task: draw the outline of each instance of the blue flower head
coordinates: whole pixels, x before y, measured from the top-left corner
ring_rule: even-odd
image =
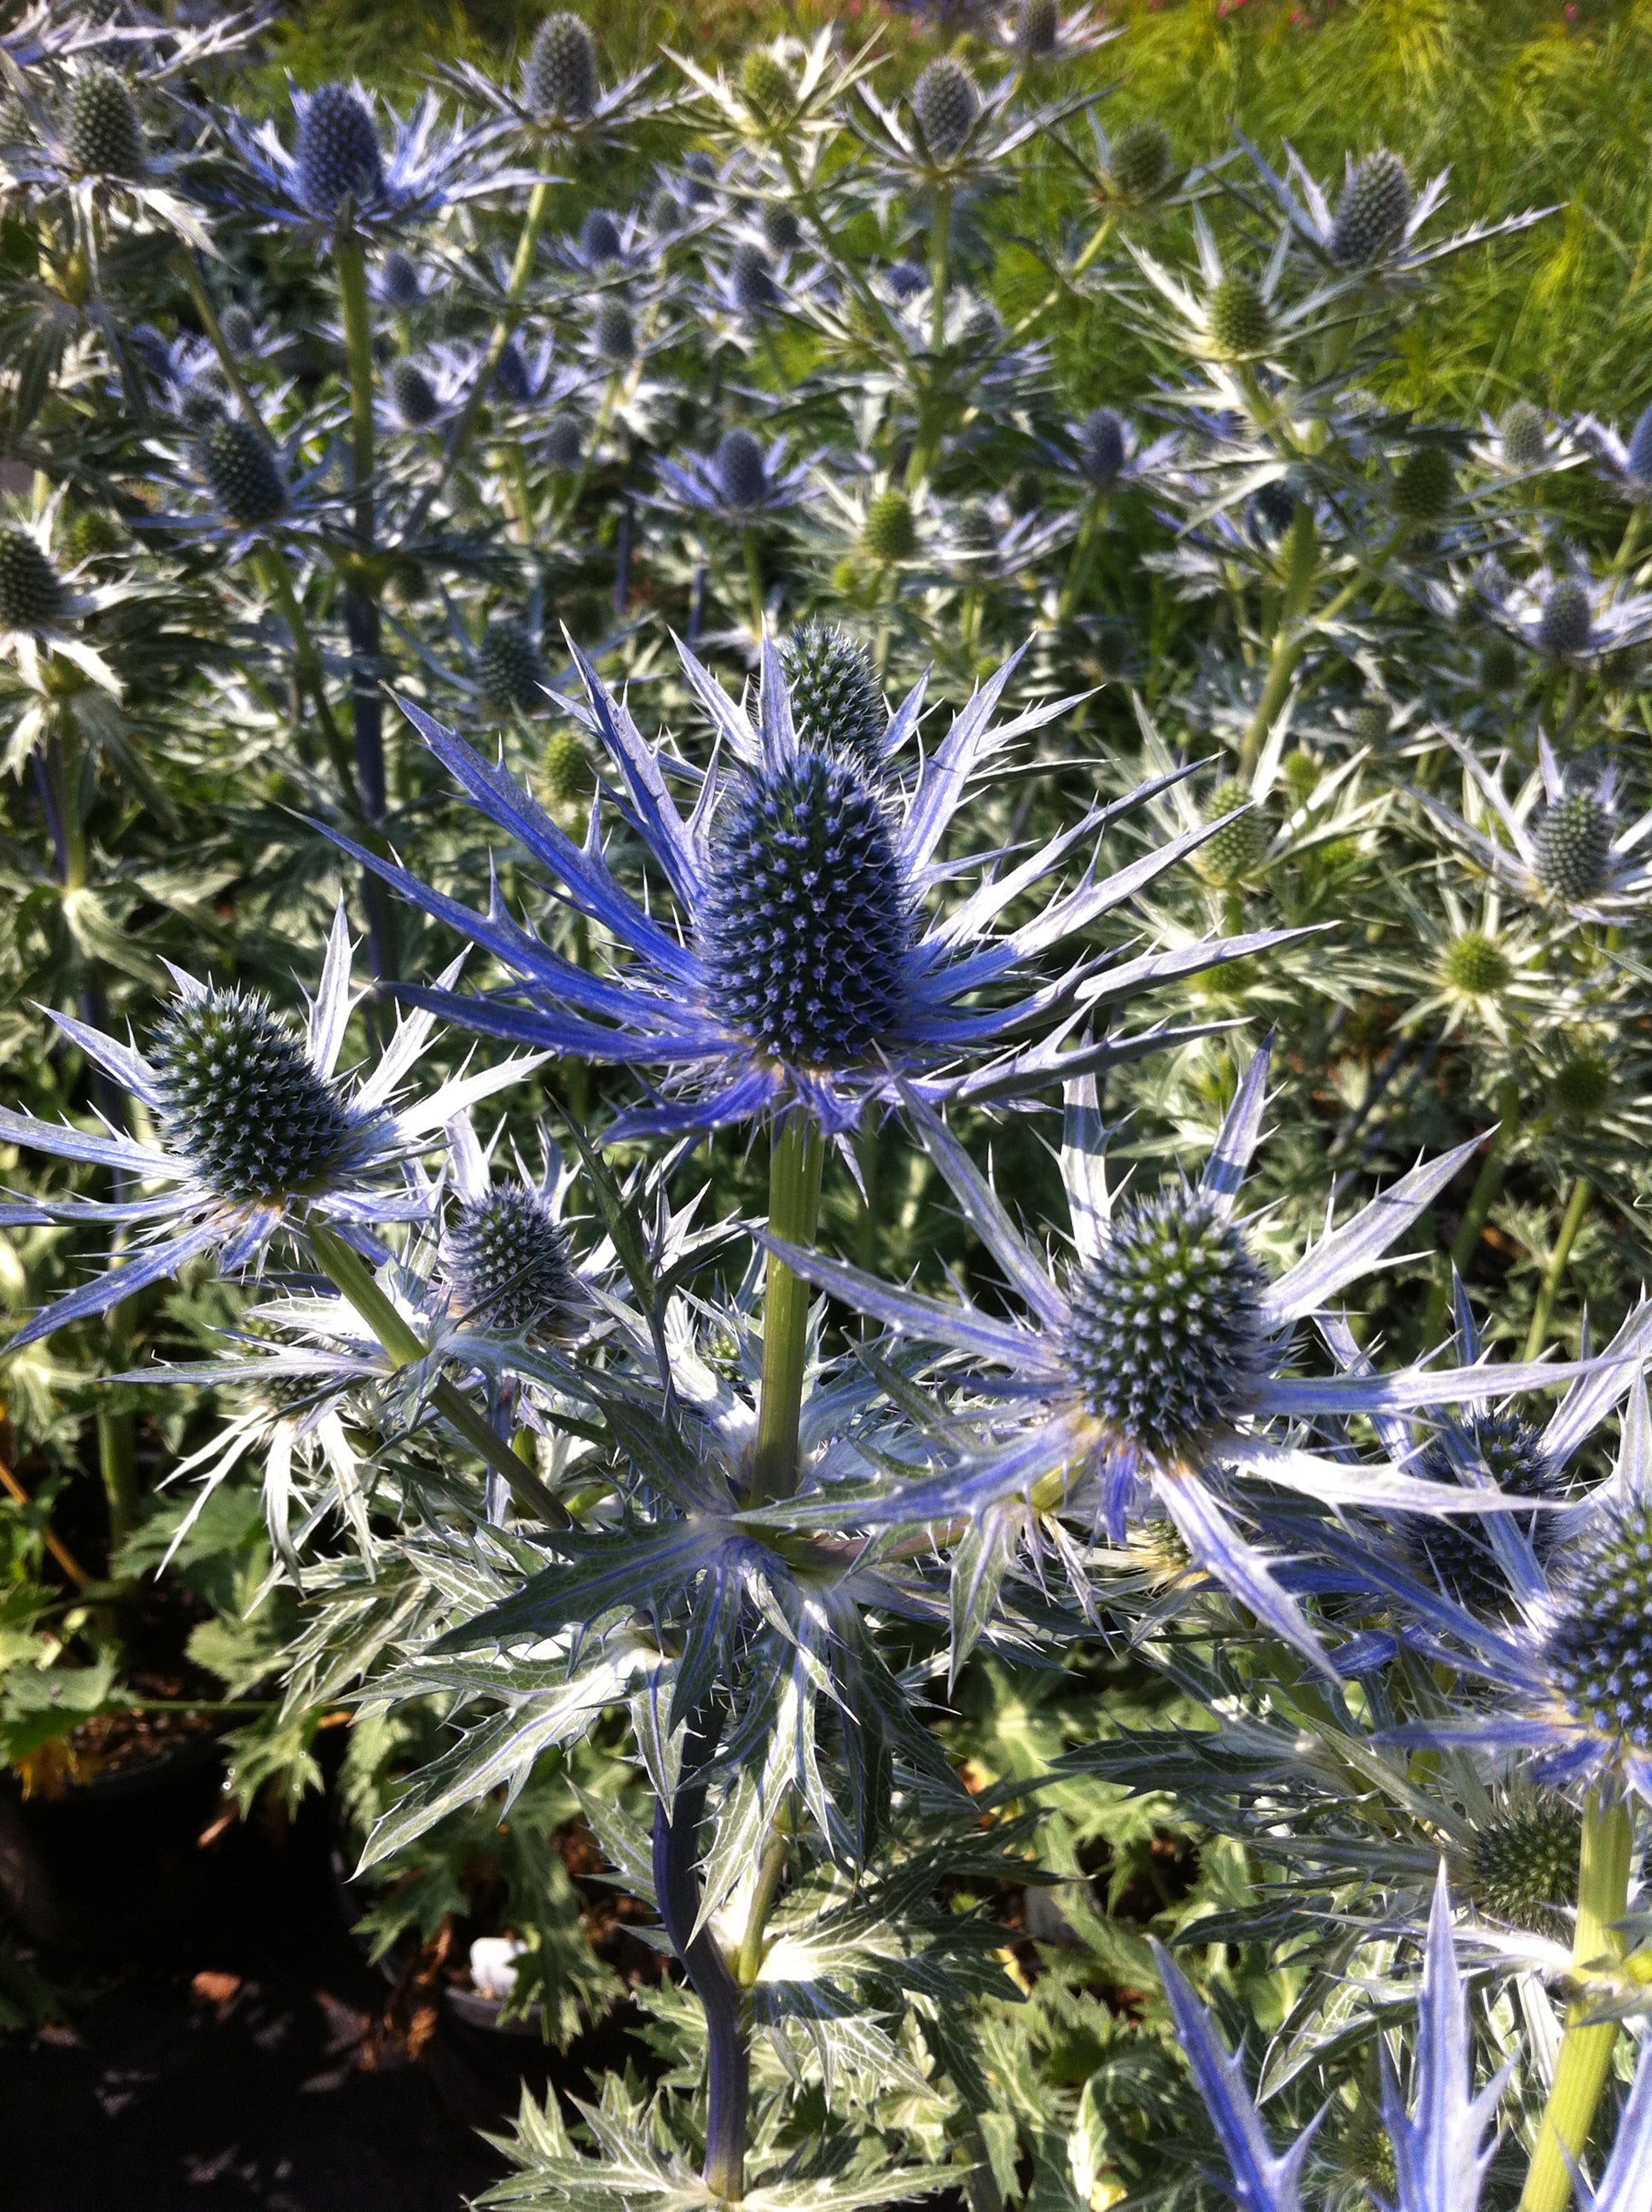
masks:
[[[876,1487],[863,1496],[805,1495],[767,1510],[799,1525],[890,1530],[976,1525],[984,1514],[1066,1515],[1104,1526],[1115,1544],[1147,1510],[1167,1516],[1199,1564],[1278,1636],[1324,1665],[1326,1652],[1274,1564],[1241,1534],[1226,1500],[1231,1479],[1246,1476],[1341,1507],[1426,1516],[1512,1512],[1515,1500],[1488,1485],[1473,1492],[1408,1472],[1403,1441],[1383,1468],[1343,1456],[1340,1425],[1361,1416],[1399,1428],[1401,1414],[1456,1401],[1471,1406],[1567,1379],[1580,1370],[1541,1363],[1350,1372],[1321,1379],[1292,1373],[1297,1324],[1313,1315],[1334,1334],[1325,1303],[1374,1266],[1450,1182],[1473,1144],[1416,1167],[1272,1279],[1235,1203],[1260,1133],[1269,1059],[1266,1048],[1251,1062],[1200,1180],[1139,1196],[1109,1190],[1093,1077],[1071,1084],[1064,1171],[1072,1205],[1076,1264],[1058,1273],[1017,1229],[990,1185],[922,1101],[908,1102],[920,1136],[974,1228],[1029,1310],[1030,1324],[894,1287],[829,1256],[763,1238],[793,1270],[913,1340],[940,1345],[969,1364],[984,1401],[1004,1408],[981,1448],[951,1452],[927,1478]],[[1334,1450],[1321,1453],[1299,1439],[1302,1422],[1329,1426]]]
[[[580,848],[513,781],[411,703],[407,716],[483,812],[516,836],[551,877],[557,896],[609,935],[619,950],[611,975],[586,974],[495,904],[487,915],[470,911],[393,864],[334,837],[397,891],[491,951],[513,979],[504,992],[480,998],[404,986],[409,998],[485,1034],[665,1073],[668,1092],[615,1123],[612,1136],[708,1130],[800,1106],[832,1137],[853,1128],[867,1103],[894,1103],[904,1081],[923,1099],[999,1099],[1026,1095],[1078,1063],[1045,1035],[1086,987],[1111,1001],[1265,941],[1242,939],[1115,965],[1092,953],[1054,982],[1035,982],[1030,963],[1127,900],[1211,833],[1204,825],[1107,876],[1093,863],[1031,919],[999,933],[997,918],[1154,785],[1090,814],[1012,866],[985,855],[981,887],[947,912],[933,909],[932,894],[960,867],[934,857],[969,783],[1022,735],[1048,723],[1071,702],[1055,701],[993,722],[1019,653],[975,696],[936,752],[903,774],[897,756],[917,730],[921,684],[889,722],[876,763],[834,746],[826,733],[797,730],[778,649],[765,644],[759,716],[755,725],[691,655],[682,653],[690,686],[719,735],[721,755],[702,775],[643,737],[576,648],[589,703],[585,717],[622,780],[619,811],[670,884],[681,927],[668,927],[624,890],[608,869],[598,804]],[[668,787],[667,773],[693,777],[698,799],[684,819]]]
[[[276,1237],[295,1238],[313,1214],[376,1255],[375,1226],[426,1215],[428,1194],[408,1190],[400,1164],[459,1112],[539,1064],[527,1058],[443,1084],[428,1098],[398,1108],[393,1102],[428,1042],[434,1018],[422,1013],[403,1022],[373,1073],[349,1085],[335,1073],[352,1002],[349,927],[341,904],[331,933],[322,981],[301,1039],[252,994],[205,985],[174,969],[178,994],[144,1054],[66,1016],[52,1016],[69,1040],[135,1096],[154,1120],[157,1141],[145,1144],[112,1129],[95,1134],[0,1108],[0,1139],[60,1158],[110,1168],[145,1196],[0,1205],[0,1224],[140,1224],[140,1250],[36,1315],[9,1340],[14,1352],[72,1322],[102,1313],[139,1289],[176,1274],[191,1259],[213,1251],[226,1274],[258,1267]]]

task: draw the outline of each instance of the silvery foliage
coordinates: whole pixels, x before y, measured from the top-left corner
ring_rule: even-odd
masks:
[[[405,108],[339,84],[246,115],[242,21],[203,33],[35,8],[4,39],[0,166],[36,257],[0,274],[7,428],[42,489],[0,538],[0,681],[32,805],[5,859],[26,914],[9,980],[49,1007],[70,1074],[16,1014],[30,1093],[6,1109],[20,1406],[40,1412],[61,1362],[109,1366],[88,1324],[178,1273],[224,1335],[219,1355],[122,1375],[179,1394],[175,1551],[225,1483],[260,1484],[273,1565],[308,1601],[273,1722],[241,1740],[239,1778],[302,1786],[316,1717],[353,1697],[361,1740],[424,1716],[426,1747],[367,1824],[362,1869],[392,1870],[463,1814],[500,1819],[563,1761],[606,1871],[680,1971],[641,1990],[661,2063],[577,2107],[525,2101],[500,2205],[853,2207],[961,2189],[973,2205],[1200,2202],[1208,2170],[1245,2205],[1511,2203],[1570,2029],[1645,2020],[1647,1923],[1598,1872],[1649,1793],[1643,1069],[1646,431],[1524,413],[1458,427],[1388,404],[1395,336],[1450,274],[1541,211],[1451,228],[1449,185],[1369,148],[1322,181],[1288,148],[1189,162],[1149,118],[1103,123],[1096,21],[1028,4],[917,11],[934,36],[909,79],[846,33],[619,66],[563,14],[494,76],[467,63]],[[1644,2207],[1649,2079],[1623,2038],[1624,2134],[1571,2145],[1604,2208]],[[1048,295],[1007,307],[994,258],[1052,170],[1071,188],[1038,247]],[[1155,366],[1139,390],[1069,383],[1071,320],[1127,328]],[[1112,1688],[1078,1735],[1032,1717],[1098,1669]],[[64,1232],[103,1224],[106,1267],[65,1281]],[[1202,1855],[1174,1891],[1149,1853],[1156,1826]],[[367,941],[372,988],[356,1000],[340,883]],[[1228,2045],[1260,2026],[1260,2109]],[[317,982],[302,1036],[282,1013],[306,961]],[[180,954],[168,1016],[150,947]],[[1058,2032],[1089,2070],[1042,2073]],[[1105,1903],[1078,1844],[1113,1855]],[[1129,1905],[1129,1850],[1158,1887]]]

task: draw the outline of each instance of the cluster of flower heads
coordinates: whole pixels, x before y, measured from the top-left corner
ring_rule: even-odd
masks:
[[[1008,1801],[966,1789],[933,1719],[978,1654],[1044,1670],[1086,1641],[1203,1706],[1200,1725],[1084,1746],[1085,1772],[1189,1806],[1303,1892],[1256,1899],[1304,1991],[1282,2030],[1273,2087],[1311,2077],[1342,2109],[1281,2155],[1183,1972],[1160,1950],[1163,1998],[1243,2205],[1293,2212],[1324,2140],[1406,2212],[1473,2212],[1498,2185],[1487,2141],[1499,2100],[1561,2085],[1532,2140],[1532,2203],[1561,2212],[1588,2142],[1562,2098],[1586,2036],[1646,2010],[1629,1843],[1652,1802],[1652,1310],[1637,1293],[1648,830],[1643,690],[1652,408],[1623,432],[1515,395],[1477,426],[1427,424],[1374,400],[1386,349],[1453,257],[1527,227],[1537,210],[1446,234],[1447,184],[1369,144],[1323,181],[1287,146],[1191,162],[1151,115],[1114,125],[1088,57],[1123,34],[1084,7],[914,8],[938,42],[902,76],[845,28],[617,70],[582,16],[553,11],[507,70],[457,65],[406,107],[337,82],[244,116],[233,60],[247,31],[33,10],[1,45],[0,169],[41,250],[0,318],[0,345],[41,489],[0,525],[0,626],[12,763],[33,777],[52,1024],[88,1091],[0,1109],[16,1188],[0,1212],[48,1278],[97,1231],[105,1263],[21,1319],[15,1355],[215,1260],[240,1316],[221,1359],[129,1373],[240,1394],[173,1473],[199,1486],[174,1552],[217,1489],[257,1468],[273,1549],[317,1607],[288,1696],[354,1681],[383,1709],[430,1699],[452,1735],[374,1835],[380,1862],[621,1715],[653,1833],[587,1801],[609,1867],[660,1920],[705,2017],[708,2098],[589,2112],[593,2157],[548,2112],[522,2139],[545,2202],[734,2201],[750,2167],[773,2211],[892,2201],[1051,2150],[955,2023],[987,1988],[935,1896]],[[995,208],[1049,152],[1076,196],[1030,312],[994,282]],[[1644,2208],[1649,2075],[1640,2064],[1594,2188],[1600,2212]],[[1139,390],[1076,374],[1063,324],[1117,317],[1156,363]],[[155,910],[217,940],[160,1013],[136,987]],[[1253,1942],[1211,1881],[1161,1930],[1199,1942]],[[1059,2154],[1100,2203],[1099,2104]],[[817,2089],[832,2140],[807,2172],[787,2133]],[[319,956],[301,1030],[281,1012],[295,942]],[[337,874],[365,920],[373,984],[358,1000]],[[1441,1861],[1488,2006],[1470,2015]],[[1378,2028],[1416,2017],[1409,2094]],[[1601,1346],[1568,1269],[1600,1266]],[[1060,1220],[1042,1133],[1063,1107]],[[76,1187],[27,1182],[29,1154],[70,1164]],[[738,1181],[767,1145],[767,1212]]]

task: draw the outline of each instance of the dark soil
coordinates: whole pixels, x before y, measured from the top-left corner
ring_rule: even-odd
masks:
[[[216,1762],[205,1747],[176,1760],[158,1788],[118,1776],[56,1802],[0,1807],[15,1843],[20,1832],[51,1875],[56,1914],[32,1899],[31,1917],[52,1938],[22,1942],[26,1962],[64,1996],[64,2021],[0,2044],[0,2139],[7,2147],[0,2200],[9,2212],[456,2212],[507,2168],[477,2131],[501,2127],[526,2086],[545,2093],[549,2057],[535,2041],[469,2028],[419,1988],[391,1989],[355,1945],[330,1859],[331,1826],[325,1802],[312,1798],[295,1819],[224,1822]],[[585,2092],[584,2067],[623,2062],[617,2023],[556,2066],[558,2084]]]

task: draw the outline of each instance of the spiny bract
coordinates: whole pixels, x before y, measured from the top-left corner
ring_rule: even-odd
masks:
[[[299,1042],[261,1000],[237,989],[219,989],[175,1005],[156,1031],[149,1055],[160,1079],[158,1117],[168,1151],[190,1161],[200,1178],[216,1194],[237,1204],[316,1192],[349,1161],[360,1124],[309,1060]]]
[[[844,757],[808,747],[776,771],[740,775],[724,799],[715,829],[700,947],[716,1011],[759,1046],[796,1066],[829,1068],[853,1065],[890,1029],[899,1009],[912,921],[890,820],[875,787]]]
[[[513,617],[496,617],[489,622],[477,653],[476,681],[485,704],[501,711],[514,707],[530,710],[544,706],[545,668],[538,642],[526,623]]]
[[[1546,811],[1536,836],[1536,872],[1544,887],[1563,901],[1581,902],[1597,893],[1605,880],[1611,858],[1613,831],[1611,817],[1596,790],[1585,784],[1568,788]]]
[[[1570,1929],[1570,1917],[1566,1909],[1576,1900],[1582,1841],[1582,1816],[1573,1806],[1558,1796],[1547,1796],[1509,1808],[1475,1832],[1467,1850],[1467,1886],[1475,1904],[1484,1911],[1514,1926],[1563,1940]]]
[[[1549,1673],[1578,1725],[1642,1751],[1652,1746],[1652,1502],[1635,1498],[1603,1513],[1597,1527],[1581,1540],[1558,1588],[1555,1618],[1544,1650]]]
[[[142,131],[131,91],[115,70],[99,65],[90,70],[74,84],[69,96],[64,127],[64,147],[71,167],[80,173],[130,179],[141,176],[145,165]]]
[[[65,595],[64,586],[47,556],[32,537],[17,529],[0,529],[0,629],[33,632],[50,627],[60,617]]]
[[[1388,149],[1380,149],[1358,162],[1339,197],[1328,244],[1330,258],[1339,267],[1355,268],[1373,263],[1403,232],[1412,206],[1412,191],[1404,163]]]
[[[967,66],[951,56],[942,55],[927,64],[918,77],[912,92],[912,103],[926,152],[934,159],[945,161],[959,152],[975,125],[981,110],[980,89]]]
[[[541,1194],[519,1182],[498,1185],[483,1199],[462,1207],[444,1238],[442,1255],[452,1303],[459,1314],[504,1332],[566,1333],[579,1298],[569,1264],[566,1237]]]
[[[1508,1611],[1512,1601],[1509,1584],[1480,1516],[1440,1516],[1418,1520],[1407,1532],[1406,1545],[1424,1579],[1479,1616],[1490,1616]],[[1468,1458],[1491,1483],[1515,1496],[1552,1500],[1562,1493],[1564,1481],[1544,1449],[1540,1431],[1512,1413],[1496,1412],[1479,1415],[1465,1439]],[[1448,1486],[1461,1481],[1457,1463],[1443,1439],[1435,1438],[1419,1454],[1416,1472],[1425,1479]],[[1547,1541],[1541,1522],[1532,1516],[1529,1526],[1534,1543]]]
[[[524,85],[528,107],[538,115],[577,121],[590,118],[596,106],[599,92],[597,52],[591,33],[580,17],[561,11],[547,17],[537,31],[524,66]]]
[[[1174,150],[1168,131],[1156,118],[1142,118],[1125,127],[1113,142],[1108,156],[1108,173],[1114,189],[1123,198],[1139,203],[1153,198],[1163,191],[1174,169]]]
[[[373,117],[360,97],[348,87],[336,83],[321,86],[307,100],[299,122],[295,154],[299,186],[305,205],[316,216],[332,218],[348,198],[358,206],[380,194],[384,184],[382,155]]]
[[[1106,1245],[1074,1284],[1067,1346],[1068,1363],[1086,1409],[1121,1441],[1171,1455],[1230,1427],[1249,1405],[1260,1376],[1264,1340],[1259,1299],[1265,1279],[1239,1226],[1202,1193],[1173,1188],[1150,1198],[1127,1201],[1115,1211]]]
[[[727,430],[720,441],[713,459],[713,472],[724,501],[732,508],[752,508],[761,504],[767,490],[768,482],[763,448],[748,430],[737,427]]]
[[[871,769],[879,764],[888,724],[887,709],[869,654],[841,629],[812,621],[799,626],[780,646],[780,655],[797,735],[817,747],[842,751]]]
[[[286,489],[277,458],[268,440],[241,416],[221,416],[208,425],[200,441],[201,468],[217,505],[231,520],[245,526],[256,526],[278,517],[286,507]]]

